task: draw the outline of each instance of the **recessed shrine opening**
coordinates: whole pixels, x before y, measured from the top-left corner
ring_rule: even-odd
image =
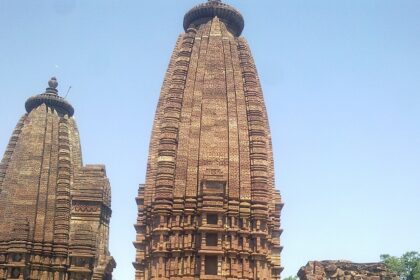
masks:
[[[216,233],[207,233],[206,236],[206,245],[209,246],[217,246],[218,241],[218,237]]]
[[[217,225],[218,223],[218,218],[217,214],[207,214],[207,224]]]
[[[208,275],[217,275],[218,265],[218,260],[217,256],[206,256],[205,259],[205,274]]]

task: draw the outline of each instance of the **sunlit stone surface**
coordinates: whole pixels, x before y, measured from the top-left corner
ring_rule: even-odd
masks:
[[[217,1],[209,1],[190,10],[184,17],[184,33],[179,36],[166,75],[158,104],[151,138],[146,180],[145,184],[140,186],[137,201],[138,206],[137,237],[134,243],[137,250],[135,265],[137,280],[155,279],[279,279],[282,269],[280,259],[280,212],[282,205],[280,193],[275,189],[273,159],[270,132],[263,96],[254,62],[246,40],[240,36],[245,23],[240,13],[232,7]]]
[[[110,280],[115,263],[108,250],[109,223],[111,215],[111,196],[110,187],[105,171],[105,167],[101,165],[91,165],[83,166],[78,132],[73,115],[73,107],[64,99],[58,95],[56,78],[52,78],[45,93],[29,98],[25,105],[27,112],[19,121],[13,133],[0,166],[0,279],[28,279],[53,280],[81,279]]]

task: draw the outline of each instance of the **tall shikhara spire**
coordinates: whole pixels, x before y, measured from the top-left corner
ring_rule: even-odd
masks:
[[[105,167],[101,165],[93,165],[83,166],[78,131],[73,117],[74,109],[66,100],[58,95],[56,78],[49,80],[49,86],[44,93],[29,98],[25,105],[27,112],[17,124],[0,165],[0,280],[7,279],[67,280],[78,279],[110,280],[115,263],[108,250],[109,221],[111,214],[111,200],[110,187],[105,171]]]
[[[176,44],[163,85],[156,113],[151,139],[148,165],[145,185],[140,185],[138,197],[137,239],[134,243],[137,253],[134,265],[136,269],[136,280],[163,279],[279,279],[282,269],[280,261],[280,211],[282,207],[281,197],[274,185],[274,173],[271,140],[266,110],[256,68],[247,43],[240,35],[244,27],[243,17],[236,9],[219,1],[213,0],[194,7],[184,17],[185,33],[181,34]]]

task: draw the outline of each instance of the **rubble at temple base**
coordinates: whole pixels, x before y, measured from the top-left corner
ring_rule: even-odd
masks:
[[[305,266],[301,267],[298,273],[299,280],[371,280],[399,280],[399,278],[396,274],[389,271],[383,263],[355,263],[348,261],[333,261],[330,260],[326,261],[311,261]]]

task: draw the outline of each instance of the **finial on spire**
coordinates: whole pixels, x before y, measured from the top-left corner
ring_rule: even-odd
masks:
[[[48,82],[49,87],[52,88],[56,89],[58,85],[58,83],[56,77],[51,77],[51,78]]]
[[[33,96],[28,99],[25,104],[26,111],[29,113],[35,108],[39,107],[40,105],[44,104],[51,108],[55,110],[60,114],[64,115],[68,115],[70,118],[74,113],[74,109],[71,104],[67,102],[64,98],[58,95],[58,89],[57,91],[58,83],[56,77],[51,77],[48,82],[48,86],[44,92],[38,95]]]
[[[48,82],[48,86],[50,86],[46,89],[46,93],[50,93],[57,94],[58,90],[57,91],[58,83],[56,77],[51,77],[51,78]]]
[[[227,4],[225,4],[220,0],[207,0],[206,2],[198,5],[194,7],[185,14],[183,26],[186,32],[190,27],[197,27],[202,25],[206,23],[210,20],[216,17],[216,16],[223,21],[228,29],[234,36],[239,37],[244,27],[244,20],[240,12],[233,7]]]

